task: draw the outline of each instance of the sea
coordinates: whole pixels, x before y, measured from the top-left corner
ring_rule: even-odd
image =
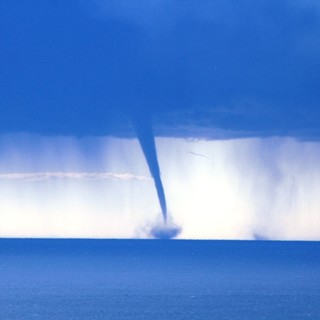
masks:
[[[0,239],[0,320],[29,320],[33,319],[50,320],[114,320],[135,319],[210,320],[273,320],[320,319],[320,242],[278,241],[226,241],[182,240],[106,240],[70,239]]]

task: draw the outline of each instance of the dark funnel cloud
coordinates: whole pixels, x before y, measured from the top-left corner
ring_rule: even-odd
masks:
[[[154,181],[160,205],[164,223],[166,224],[167,220],[167,210],[166,199],[161,177],[159,165],[155,143],[154,133],[153,132],[151,119],[148,115],[141,113],[136,113],[135,115],[131,115],[131,120],[142,149],[150,171]]]

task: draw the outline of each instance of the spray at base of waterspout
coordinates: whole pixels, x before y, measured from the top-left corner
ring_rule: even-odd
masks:
[[[176,238],[180,233],[181,232],[181,228],[177,226],[163,226],[165,227],[158,226],[154,226],[150,231],[150,236],[154,239],[168,240]]]
[[[168,220],[167,215],[162,217],[164,218],[157,222],[149,228],[148,229],[147,233],[150,238],[155,239],[167,240],[176,238],[181,232],[182,231],[181,227],[176,224],[172,221],[170,215]]]

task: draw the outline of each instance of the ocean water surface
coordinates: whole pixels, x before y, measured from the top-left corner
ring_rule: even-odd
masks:
[[[310,319],[315,320],[320,318],[320,242],[235,241],[139,240],[76,240],[30,239],[0,239],[0,320],[49,319],[88,319],[92,320],[109,319],[178,319],[202,320],[211,319],[253,320],[272,319]]]

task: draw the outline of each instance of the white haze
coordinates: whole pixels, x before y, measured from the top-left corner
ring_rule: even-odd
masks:
[[[290,138],[247,139],[211,141],[158,138],[156,142],[171,221],[182,228],[178,238],[218,239],[320,239],[320,144],[316,142],[300,142]],[[153,182],[136,139],[119,139],[107,137],[90,137],[79,139],[72,137],[48,137],[22,134],[0,136],[0,237],[76,237],[115,238],[148,237],[149,229],[160,219],[160,210]]]

